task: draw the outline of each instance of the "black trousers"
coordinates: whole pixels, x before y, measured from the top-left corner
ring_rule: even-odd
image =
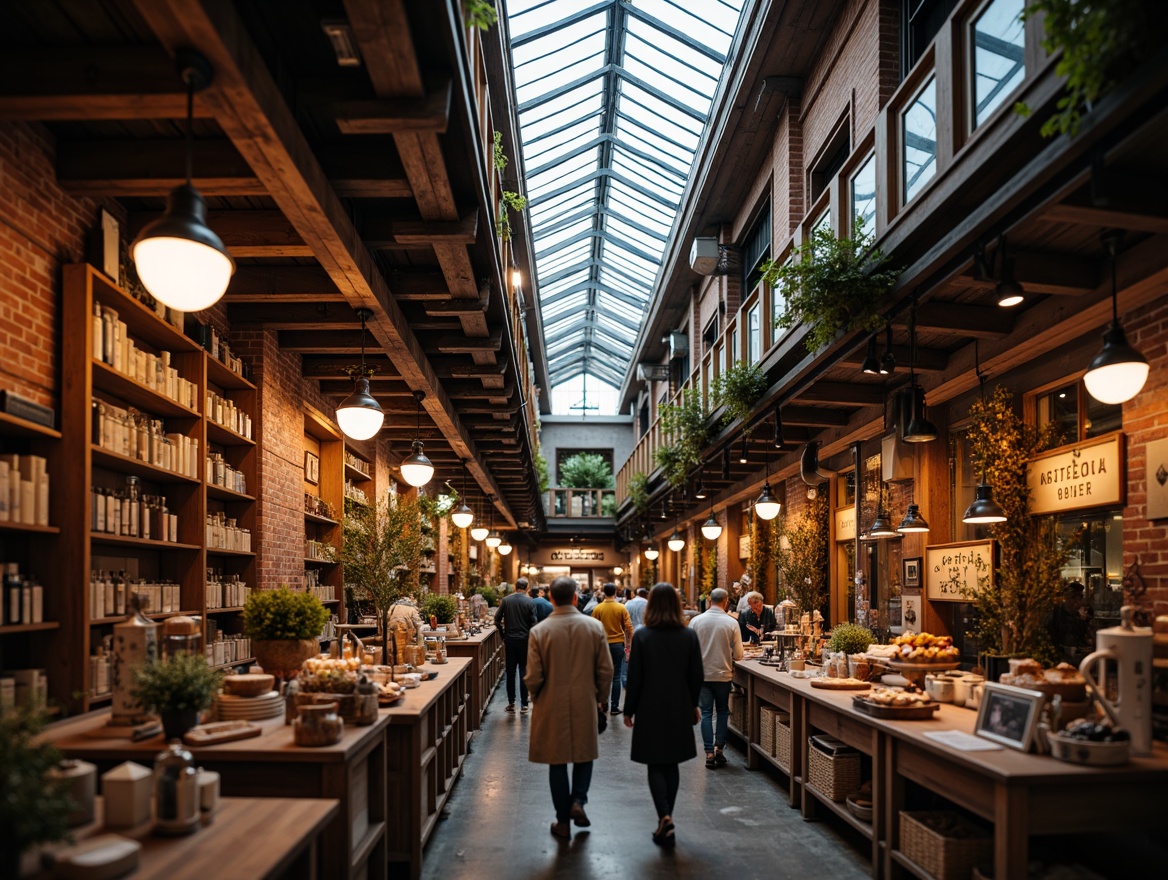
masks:
[[[515,704],[515,677],[517,668],[519,673],[519,686],[522,706],[527,706],[529,701],[528,692],[524,679],[526,673],[528,652],[528,640],[526,636],[519,638],[504,638],[506,691],[509,704]]]
[[[653,798],[655,807],[659,818],[672,815],[679,786],[679,767],[677,763],[648,765],[648,779],[650,791]]]

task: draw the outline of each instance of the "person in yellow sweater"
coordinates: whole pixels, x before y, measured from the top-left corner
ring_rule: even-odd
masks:
[[[615,600],[616,586],[612,583],[606,583],[603,588],[604,598],[592,611],[591,616],[603,624],[614,669],[610,700],[610,713],[618,716],[621,712],[620,704],[621,692],[621,672],[627,659],[633,633],[633,628],[629,614],[625,606]]]

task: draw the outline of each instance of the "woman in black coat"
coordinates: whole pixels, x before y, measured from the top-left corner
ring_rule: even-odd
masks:
[[[650,592],[641,627],[633,636],[624,709],[624,724],[633,729],[631,760],[648,765],[649,786],[659,818],[659,824],[651,839],[660,846],[675,843],[672,813],[679,785],[679,762],[696,758],[697,752],[692,728],[700,718],[698,703],[703,680],[703,669],[700,645],[696,634],[686,627],[679,595],[669,583],[657,583]]]

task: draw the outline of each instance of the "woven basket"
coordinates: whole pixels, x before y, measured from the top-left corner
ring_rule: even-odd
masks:
[[[953,811],[932,811],[928,812],[900,812],[900,849],[905,856],[937,880],[969,880],[975,865],[991,861],[993,853],[993,840],[989,832]],[[931,827],[940,823],[942,828]]]
[[[791,730],[789,722],[789,715],[779,711],[775,716],[774,731],[774,756],[779,764],[789,769],[791,765]]]
[[[860,755],[854,751],[830,756],[818,748],[813,738],[809,738],[808,759],[808,782],[819,792],[835,802],[843,802],[848,795],[860,787]]]
[[[745,734],[746,730],[746,715],[747,701],[746,692],[737,687],[733,687],[729,698],[730,714],[730,724],[739,732]]]
[[[775,739],[774,722],[776,713],[774,709],[768,706],[760,706],[760,747],[769,755],[774,756],[775,752]]]

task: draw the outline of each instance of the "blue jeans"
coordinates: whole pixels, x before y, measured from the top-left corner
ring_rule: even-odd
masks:
[[[709,753],[713,751],[715,746],[722,749],[726,742],[729,716],[728,701],[731,690],[731,682],[705,681],[702,685],[699,698],[699,705],[701,712],[701,730],[705,752]],[[716,729],[712,718],[715,708],[717,712]]]
[[[515,704],[516,673],[518,670],[520,696],[522,707],[528,706],[528,690],[524,679],[526,674],[528,651],[528,640],[526,636],[520,638],[504,638],[505,658],[505,675],[508,704]]]
[[[583,805],[587,803],[593,767],[593,761],[574,763],[572,771],[571,787],[569,784],[567,764],[557,764],[549,765],[549,780],[557,822],[566,823],[569,819],[573,801]]]
[[[624,642],[619,643],[608,643],[614,671],[612,682],[610,701],[610,708],[614,711],[620,709],[620,702],[622,686],[622,673],[624,668],[625,652]]]

